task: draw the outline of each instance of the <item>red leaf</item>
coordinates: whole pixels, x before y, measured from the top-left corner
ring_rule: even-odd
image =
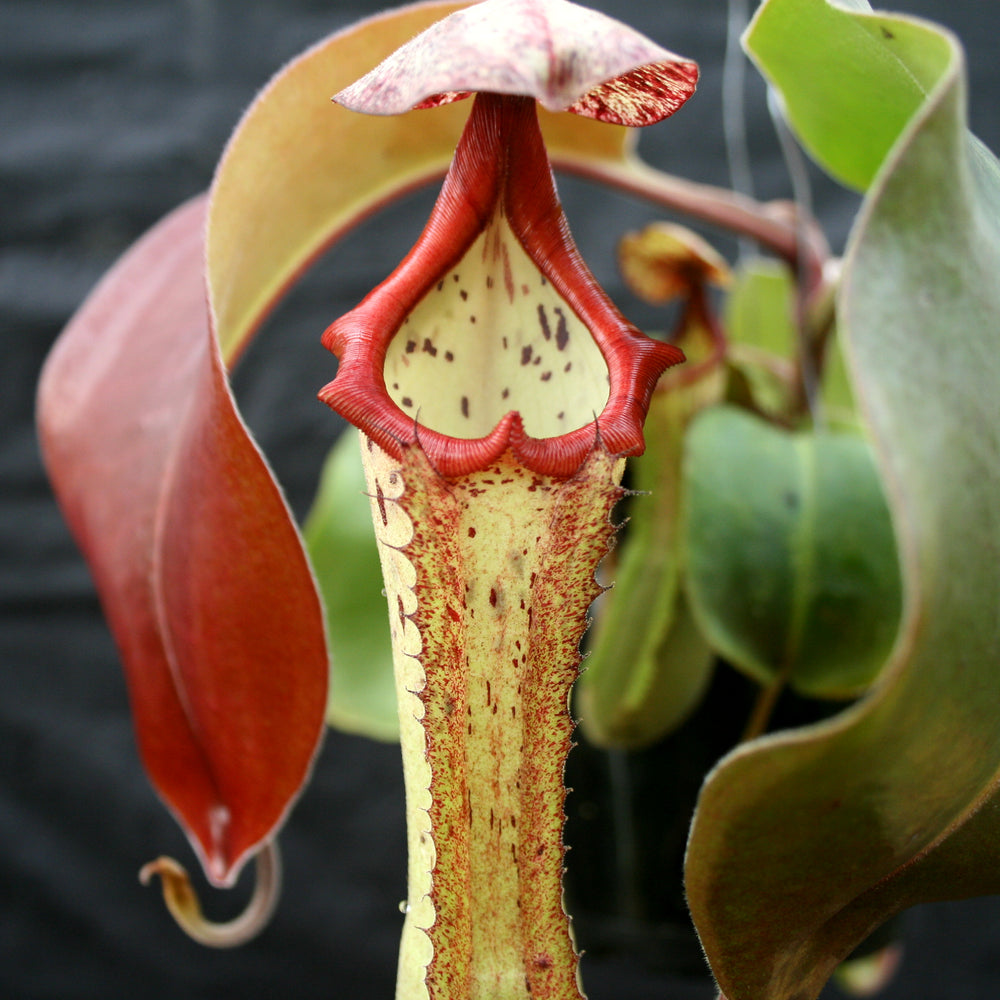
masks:
[[[204,286],[203,240],[206,200],[199,197],[164,219],[118,262],[72,320],[46,364],[39,392],[39,425],[48,471],[72,528],[89,561],[124,662],[141,753],[151,779],[190,837],[211,881],[231,885],[245,859],[276,830],[307,775],[322,731],[327,675],[323,619],[310,570],[289,512],[265,463],[236,412],[210,329]]]

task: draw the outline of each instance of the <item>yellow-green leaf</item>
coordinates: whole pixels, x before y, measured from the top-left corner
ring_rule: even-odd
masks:
[[[847,14],[844,3],[781,1],[762,4],[746,33],[743,44],[767,79],[780,90],[785,109],[804,145],[832,176],[853,188],[867,189],[890,149],[948,67],[952,57],[950,42],[943,34],[935,34],[915,19],[872,13],[866,2],[849,4],[857,13]]]

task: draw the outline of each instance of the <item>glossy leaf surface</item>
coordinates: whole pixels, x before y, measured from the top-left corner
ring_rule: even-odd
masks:
[[[686,871],[689,901],[709,957],[728,1000],[816,997],[837,962],[885,917],[914,902],[998,891],[1000,831],[996,794],[1000,769],[1000,734],[996,668],[1000,655],[1000,580],[995,553],[1000,550],[1000,436],[997,268],[1000,264],[1000,172],[995,161],[965,132],[962,53],[946,35],[906,19],[845,12],[822,0],[769,0],[748,39],[752,50],[782,91],[796,127],[801,104],[843,108],[853,84],[806,71],[772,37],[770,25],[798,24],[800,39],[821,32],[824,49],[856,59],[858,74],[897,64],[924,82],[929,95],[896,138],[879,118],[879,101],[858,105],[828,141],[813,136],[813,153],[836,168],[837,150],[856,124],[862,138],[880,132],[892,150],[875,177],[850,245],[838,311],[859,408],[870,427],[897,532],[904,574],[904,607],[902,632],[877,690],[862,704],[826,725],[770,737],[742,747],[718,765],[703,791],[690,841]],[[942,46],[949,55],[936,80],[928,78],[928,66],[941,66]]]

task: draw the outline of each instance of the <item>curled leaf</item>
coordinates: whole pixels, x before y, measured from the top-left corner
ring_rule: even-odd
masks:
[[[868,187],[894,144],[945,73],[953,59],[952,44],[943,33],[928,32],[917,20],[872,13],[867,0],[850,0],[850,5],[862,14],[847,14],[845,3],[825,2],[794,8],[788,4],[762,4],[747,32],[743,42],[763,73],[779,90],[785,109],[802,143],[831,175],[847,185],[862,190]],[[791,79],[811,82],[807,85],[786,86]],[[840,45],[830,46],[831,37],[837,37]]]
[[[838,309],[856,399],[871,433],[896,530],[903,572],[904,600],[901,634],[873,695],[830,723],[748,744],[724,760],[705,783],[692,831],[686,866],[688,899],[713,969],[728,1000],[812,998],[855,945],[889,916],[916,902],[999,891],[1000,729],[997,724],[996,665],[1000,657],[1000,584],[995,555],[999,548],[1000,352],[997,345],[1000,292],[994,275],[1000,266],[1000,165],[965,131],[962,53],[954,39],[922,22],[868,13],[850,13],[824,0],[767,0],[748,41],[782,92],[799,91],[797,102],[785,101],[795,127],[801,123],[820,159],[838,170],[838,149],[876,135],[882,160],[854,175],[864,184],[875,177],[849,247]],[[906,75],[918,90],[905,121],[879,113],[881,98],[844,114],[884,73]],[[798,53],[776,43],[791,31],[808,40],[814,28],[823,52],[853,63],[849,79],[798,64]],[[823,105],[840,120],[827,144],[820,129],[808,133],[810,116]]]

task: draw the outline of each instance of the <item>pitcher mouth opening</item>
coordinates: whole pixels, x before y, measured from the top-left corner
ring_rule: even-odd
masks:
[[[491,463],[509,447],[524,465],[541,474],[571,475],[599,441],[614,454],[639,454],[643,449],[642,424],[653,389],[663,369],[684,359],[679,349],[647,338],[618,313],[579,256],[561,208],[531,98],[481,94],[477,98],[442,191],[421,237],[399,267],[357,307],[328,328],[322,341],[341,359],[337,377],[319,396],[391,454],[417,441],[442,475],[461,475]]]
[[[485,438],[508,412],[519,413],[525,433],[536,438],[553,438],[588,425],[606,407],[610,393],[609,369],[589,330],[521,246],[502,212],[496,213],[459,262],[442,277],[409,314],[388,346],[383,373],[387,392],[400,409],[428,429],[456,438]]]

